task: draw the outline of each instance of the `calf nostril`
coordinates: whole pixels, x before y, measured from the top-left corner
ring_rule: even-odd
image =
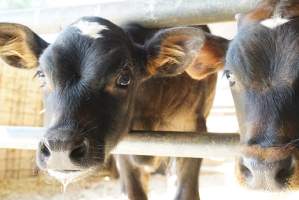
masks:
[[[281,165],[277,172],[275,176],[275,180],[279,183],[283,185],[287,184],[289,178],[293,175],[294,171],[294,168],[292,164],[292,158],[288,158],[288,159],[281,161],[280,165]]]
[[[70,158],[75,161],[80,161],[87,153],[87,146],[83,141],[83,143],[73,149],[70,154]]]
[[[288,178],[289,178],[291,174],[289,170],[285,169],[280,169],[282,170],[279,170],[275,177],[275,179],[278,183],[282,184],[286,184],[288,182]]]
[[[43,156],[45,157],[49,157],[51,153],[50,152],[49,148],[47,147],[45,143],[41,143],[40,147],[40,151]]]
[[[246,166],[242,163],[240,163],[240,171],[243,176],[247,179],[252,178],[253,175],[252,174],[251,170]]]

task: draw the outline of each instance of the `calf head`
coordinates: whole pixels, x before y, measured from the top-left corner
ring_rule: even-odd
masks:
[[[277,1],[263,1],[256,9],[239,19],[239,30],[237,35],[231,43],[227,53],[226,62],[226,75],[230,82],[231,89],[235,104],[241,133],[242,155],[237,162],[237,176],[241,183],[253,189],[263,189],[271,191],[299,188],[299,163],[298,158],[299,120],[298,116],[299,110],[299,70],[298,66],[299,62],[298,58],[299,48],[299,19],[288,20],[275,17],[269,20],[268,18],[283,10],[286,13],[284,4],[288,1],[282,1],[282,3],[276,4]]]
[[[216,44],[211,42],[213,37],[199,29],[190,27],[170,28],[159,31],[141,45],[134,43],[131,37],[123,29],[104,19],[95,17],[85,17],[66,28],[58,37],[54,43],[48,44],[28,28],[21,25],[4,23],[0,24],[0,55],[2,59],[12,66],[23,68],[37,67],[36,76],[41,80],[41,84],[44,91],[44,102],[46,113],[46,133],[40,142],[37,154],[37,163],[41,169],[58,171],[65,173],[76,171],[80,172],[103,165],[110,151],[129,130],[134,110],[134,98],[140,84],[153,76],[173,76],[181,73],[189,67],[198,69],[195,76],[202,78],[218,70],[220,65],[211,62],[205,63],[205,57],[212,56],[211,48]],[[211,43],[210,48],[208,48],[207,43]],[[198,57],[199,53],[202,57]]]
[[[280,189],[286,187],[298,186],[299,182],[298,178],[299,168],[296,144],[298,140],[299,120],[298,116],[299,110],[299,101],[298,62],[299,42],[298,38],[299,34],[299,20],[293,20],[274,29],[267,28],[260,24],[254,24],[241,28],[238,35],[231,44],[227,54],[226,70],[226,74],[230,82],[231,89],[235,104],[241,132],[241,144],[244,145],[243,156],[239,159],[237,168],[240,179],[247,185],[253,188],[262,188],[270,190]]]
[[[240,136],[242,149],[241,154],[237,159],[236,166],[236,172],[239,182],[243,185],[253,189],[259,189],[273,191],[291,189],[296,189],[299,185],[299,153],[298,149],[299,137],[299,120],[298,116],[299,110],[299,70],[298,66],[299,62],[298,56],[299,52],[299,19],[295,17],[299,15],[297,0],[289,1],[265,0],[260,3],[257,8],[245,15],[238,15],[238,32],[235,38],[230,43],[226,52],[225,65],[225,74],[229,81],[234,101],[241,134]],[[267,20],[277,13],[292,19],[289,20],[278,18]],[[194,72],[187,70],[191,76],[196,77]],[[224,50],[222,46],[217,46],[219,51]]]

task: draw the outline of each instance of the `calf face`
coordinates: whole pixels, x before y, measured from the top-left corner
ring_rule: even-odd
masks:
[[[253,24],[241,29],[238,35],[231,44],[227,56],[227,65],[226,72],[229,79],[239,121],[241,136],[241,144],[245,145],[243,157],[238,162],[238,169],[240,177],[245,184],[253,188],[264,188],[269,190],[280,189],[284,187],[292,187],[298,185],[298,157],[296,149],[296,143],[298,139],[299,117],[298,119],[299,107],[298,56],[299,48],[299,20],[293,20],[274,29],[270,29],[260,24]]]
[[[79,20],[64,30],[52,44],[48,44],[26,27],[15,24],[0,24],[0,55],[9,65],[25,68],[38,67],[36,76],[41,79],[41,83],[45,93],[44,103],[46,108],[47,130],[39,146],[37,160],[39,167],[43,169],[64,172],[84,171],[104,164],[110,150],[115,146],[122,136],[129,131],[134,105],[134,98],[139,85],[144,81],[153,76],[172,76],[180,73],[195,62],[198,62],[197,55],[200,49],[204,44],[205,33],[197,28],[186,27],[165,29],[157,32],[143,44],[137,44],[133,42],[123,29],[102,18],[88,17]],[[209,65],[209,69],[200,67],[201,72],[197,70],[196,76],[203,78],[209,74],[215,72],[217,68]]]
[[[237,162],[237,172],[238,178],[242,184],[254,189],[277,190],[298,188],[299,184],[298,139],[299,117],[298,119],[299,107],[298,57],[299,33],[299,19],[286,20],[277,18],[270,23],[266,19],[272,16],[274,12],[283,10],[283,3],[276,6],[275,1],[264,1],[254,10],[239,20],[239,30],[237,35],[231,43],[227,53],[226,62],[226,74],[230,82],[231,89],[235,104],[241,133],[241,143],[243,146],[242,155]]]

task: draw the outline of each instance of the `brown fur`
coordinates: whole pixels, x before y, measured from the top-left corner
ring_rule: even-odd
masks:
[[[299,188],[299,162],[296,162],[295,168],[294,170],[294,174],[290,178],[288,182],[289,183],[288,188],[290,190],[298,190]],[[299,152],[297,151],[295,151],[293,152],[296,159],[297,160],[299,160]]]
[[[209,75],[223,68],[225,60],[224,59],[227,47],[227,41],[221,38],[217,38],[210,35],[210,36],[206,37],[206,40],[202,47],[199,51],[198,56],[194,64],[187,69],[186,72],[194,78],[199,80],[204,78]]]
[[[206,131],[206,118],[211,108],[215,92],[217,74],[212,74],[205,79],[200,81],[191,79],[185,72],[183,74],[175,77],[161,78],[153,78],[148,80],[142,84],[137,94],[132,128],[133,130],[180,131],[191,131],[202,132]],[[147,199],[145,195],[146,191],[147,179],[135,178],[142,174],[142,177],[148,173],[147,168],[153,171],[158,168],[160,164],[167,162],[169,167],[174,161],[175,171],[171,172],[177,175],[176,190],[177,194],[173,194],[177,199],[184,200],[198,200],[198,175],[201,159],[179,158],[165,159],[167,158],[144,156],[131,156],[129,158],[117,157],[118,163],[127,163],[126,167],[127,169],[120,172],[124,190],[128,195],[130,200],[143,200]],[[142,185],[142,187],[131,189],[130,188],[133,183],[136,185]],[[134,176],[127,174],[129,170],[136,175]]]
[[[180,115],[183,115],[180,123],[186,123],[186,119],[192,121],[192,126],[186,127],[184,131],[195,131],[197,118],[205,119],[206,118],[211,107],[213,97],[215,92],[216,74],[212,75],[206,79],[201,81],[193,80],[184,73],[176,77],[162,78],[154,78],[144,83],[141,87],[138,94],[136,104],[134,116],[133,129],[140,130],[168,130],[174,125],[170,122]],[[138,121],[142,121],[142,127],[140,127],[141,122]],[[178,131],[178,129],[174,128],[172,129]],[[145,126],[146,123],[148,127]]]
[[[299,1],[297,0],[280,0],[278,5],[277,7],[277,11],[282,17],[289,18],[294,18],[299,16]]]
[[[244,16],[240,18],[239,25],[243,24],[255,22],[259,22],[277,15],[282,17],[285,18],[294,18],[299,16],[299,1],[297,0],[264,0],[259,3],[258,6],[249,12]]]
[[[25,66],[28,68],[33,68],[37,66],[37,58],[34,53],[32,49],[28,46],[27,42],[28,38],[28,34],[26,34],[26,30],[24,27],[20,27],[20,25],[13,25],[9,24],[5,25],[0,25],[6,27],[0,27],[0,53],[1,57],[8,61],[8,63],[14,62],[12,63],[14,63],[18,62],[20,66]],[[8,60],[10,59],[15,59],[12,61]]]
[[[276,4],[279,1],[277,0],[264,0],[266,1],[261,1],[258,6],[249,12],[244,16],[241,17],[241,19],[239,19],[238,25],[240,26],[243,24],[258,22],[259,22],[266,19],[271,17],[273,14],[275,10]]]
[[[168,36],[162,43],[161,45],[159,54],[155,58],[151,58],[149,61],[148,66],[148,71],[150,75],[154,75],[158,71],[160,67],[164,66],[167,64],[180,64],[182,59],[185,55],[183,48],[179,45],[176,44],[185,40],[186,40],[186,36]]]
[[[284,147],[273,147],[263,148],[257,145],[253,145],[255,146],[245,147],[243,147],[241,151],[244,156],[250,157],[268,162],[273,162],[285,159],[286,158],[292,153],[296,150],[294,146],[288,145]]]

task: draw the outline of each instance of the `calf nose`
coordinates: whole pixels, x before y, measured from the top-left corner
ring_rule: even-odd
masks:
[[[80,166],[84,161],[87,155],[88,149],[88,145],[87,141],[83,139],[75,141],[57,140],[59,139],[53,140],[43,139],[40,143],[38,151],[38,163],[40,167],[44,169],[59,170],[63,171],[68,170],[81,170]]]
[[[240,174],[243,178],[245,185],[250,188],[259,190],[278,191],[287,187],[289,178],[293,175],[294,171],[294,166],[293,162],[295,162],[291,156],[287,158],[282,160],[272,162],[268,162],[258,159],[252,158],[248,158],[244,157],[240,159],[239,168]]]

